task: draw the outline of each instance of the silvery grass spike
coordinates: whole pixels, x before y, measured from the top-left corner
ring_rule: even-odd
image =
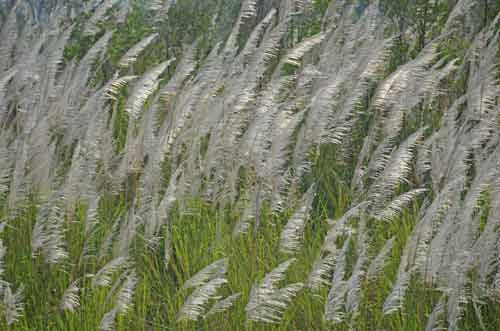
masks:
[[[4,73],[3,72],[1,77],[0,75],[0,123],[4,122],[3,121],[3,118],[6,114],[8,104],[7,103],[7,88],[8,86],[10,81],[14,78],[18,71],[15,67]]]
[[[100,324],[100,330],[107,331],[111,331],[115,330],[117,316],[123,316],[128,313],[132,309],[133,301],[133,297],[138,280],[137,278],[135,268],[134,270],[129,271],[124,281],[115,298],[114,302],[114,306],[111,310],[104,314]]]
[[[448,287],[445,292],[447,293],[447,303],[446,310],[447,314],[448,330],[452,331],[456,331],[460,330],[460,322],[464,317],[467,309],[467,305],[472,302],[473,298],[472,288],[471,284],[472,280],[470,275],[473,267],[472,261],[472,257],[468,251],[463,251],[457,256],[456,260],[452,262],[450,273],[448,277]]]
[[[370,157],[369,162],[366,168],[365,172],[371,180],[376,181],[382,174],[384,170],[387,166],[391,158],[391,155],[395,148],[396,140],[392,138],[386,138],[379,143],[375,150]]]
[[[12,62],[11,55],[14,48],[18,39],[18,26],[16,10],[16,5],[8,14],[2,27],[2,35],[5,39],[0,47],[0,72],[7,70],[12,66]]]
[[[112,279],[113,274],[127,267],[128,263],[128,259],[125,257],[119,257],[110,261],[105,265],[93,276],[92,283],[92,287],[103,286],[107,287],[111,285]]]
[[[58,205],[62,201],[49,201],[46,205],[42,207],[38,213],[32,236],[32,253],[34,257],[40,253],[44,258],[46,263],[54,265],[60,262],[68,257],[68,253],[66,249],[66,244],[64,240],[64,231],[65,215],[64,210]],[[59,199],[64,200],[64,198],[57,195],[51,198],[52,200]]]
[[[331,287],[325,305],[324,318],[326,321],[330,321],[336,324],[340,323],[344,320],[345,314],[345,296],[347,292],[347,285],[345,280],[347,257],[347,252],[351,243],[351,235],[345,241],[336,261],[335,271],[331,283]]]
[[[303,287],[303,283],[297,283],[291,284],[283,288],[278,288],[279,283],[283,280],[286,272],[295,259],[291,259],[282,263],[270,272],[259,282],[252,287],[249,300],[245,308],[248,320],[257,321],[268,323],[279,323],[282,319],[284,312],[295,296]]]
[[[132,309],[133,301],[133,297],[138,280],[135,269],[129,272],[124,282],[117,295],[115,304],[118,309],[119,314],[125,314]]]
[[[277,12],[275,8],[272,8],[269,12],[256,27],[255,27],[247,41],[244,48],[241,53],[242,58],[244,63],[248,62],[250,56],[255,52],[265,33],[272,21],[275,17]]]
[[[2,144],[0,147],[0,199],[4,199],[7,195],[11,181],[11,176],[13,168],[13,161],[10,155],[8,148]],[[4,139],[1,136],[0,139]],[[0,123],[2,119],[0,118]],[[0,112],[0,116],[1,118],[1,114]],[[0,99],[1,101],[1,96]]]
[[[369,261],[368,252],[369,240],[367,230],[368,217],[362,217],[358,225],[358,231],[356,243],[357,259],[352,271],[352,273],[346,284],[347,290],[347,297],[345,306],[346,310],[350,317],[352,319],[356,318],[359,313],[359,307],[361,300],[361,294],[363,283],[364,282]]]
[[[236,54],[238,50],[238,39],[240,36],[241,30],[241,26],[247,21],[253,18],[257,15],[257,0],[244,0],[241,6],[239,16],[227,40],[226,45],[223,52],[226,58],[232,59]]]
[[[319,44],[325,39],[326,33],[323,32],[307,38],[297,45],[291,50],[287,53],[282,61],[287,64],[295,66],[300,66],[302,59],[308,52]]]
[[[123,24],[125,23],[127,18],[131,12],[132,10],[131,1],[129,0],[120,1],[118,5],[117,13],[114,15],[116,24]]]
[[[146,101],[155,91],[159,85],[159,78],[163,73],[171,64],[176,59],[171,59],[157,65],[145,73],[135,84],[130,97],[128,100],[126,107],[126,111],[134,118],[137,119],[141,113],[144,105]]]
[[[423,136],[424,128],[420,129],[409,137],[401,144],[397,150],[392,153],[391,158],[383,172],[369,190],[369,198],[374,204],[373,208],[376,210],[382,208],[385,204],[393,195],[396,187],[401,184],[407,183],[412,169],[412,164],[416,151],[416,147],[421,143]]]
[[[165,19],[168,14],[169,10],[176,2],[176,0],[152,0],[149,7],[155,14],[158,21],[160,21],[163,19]]]
[[[129,274],[130,270],[123,270],[118,276],[114,278],[114,281],[112,285],[107,292],[106,296],[104,300],[106,304],[110,302],[116,302],[117,295],[119,291],[123,285],[125,280]]]
[[[0,240],[0,282],[2,279],[2,277],[5,271],[4,260],[7,250],[6,246],[4,245],[2,240]],[[0,288],[1,290],[1,285]]]
[[[187,289],[189,288],[198,287],[215,278],[223,278],[227,271],[228,264],[229,260],[227,258],[223,258],[214,262],[201,270],[194,275],[184,283],[183,288]]]
[[[121,90],[131,82],[138,78],[136,77],[138,76],[122,76],[124,77],[119,77],[114,79],[109,83],[106,86],[104,91],[104,95],[105,99],[111,100],[114,101],[118,101],[118,96]]]
[[[438,302],[434,305],[432,312],[429,314],[428,319],[426,325],[425,331],[438,331],[445,330],[447,329],[443,327],[444,317],[446,298],[447,297],[443,294],[440,298]]]
[[[246,205],[243,210],[241,215],[237,221],[234,227],[233,233],[233,237],[237,237],[240,235],[247,233],[250,228],[252,221],[256,219],[257,215],[260,211],[259,212],[260,198],[260,194],[256,192],[249,188],[245,194],[247,196],[246,201]]]
[[[12,173],[12,179],[10,184],[9,193],[7,198],[8,202],[8,210],[11,218],[17,217],[26,204],[28,184],[27,179],[26,168],[28,164],[28,151],[29,147],[28,142],[18,139],[16,142],[16,150],[12,152],[15,157],[14,165]]]
[[[364,64],[364,70],[361,74],[356,84],[350,89],[339,112],[333,112],[328,116],[326,129],[328,130],[323,135],[322,141],[340,145],[344,148],[351,148],[349,139],[356,124],[365,108],[365,101],[369,94],[372,86],[378,82],[383,77],[386,64],[389,60],[392,53],[391,49],[394,45],[395,37],[390,37],[380,44],[369,50],[370,54],[366,56],[370,59]]]
[[[341,218],[334,220],[328,220],[328,223],[331,227],[327,233],[325,237],[324,242],[322,247],[322,251],[327,252],[336,252],[336,241],[339,236],[347,234],[348,235],[354,231],[352,227],[348,224],[352,219],[360,217],[370,205],[370,201],[364,201],[349,209]]]
[[[3,288],[3,313],[6,323],[9,328],[15,323],[19,321],[24,312],[23,293],[23,286],[19,287],[15,293],[12,292],[10,285],[8,285]]]
[[[221,313],[226,311],[232,307],[237,299],[241,296],[241,293],[236,293],[218,301],[212,306],[205,316],[205,318],[206,318],[215,314]]]
[[[280,251],[289,254],[293,254],[299,249],[300,243],[303,237],[306,224],[310,216],[310,213],[315,195],[315,185],[312,185],[304,195],[300,201],[294,213],[285,226],[281,233],[280,240]]]
[[[207,309],[207,305],[210,301],[216,299],[220,298],[215,296],[217,292],[220,287],[228,282],[225,278],[214,278],[195,289],[195,290],[186,300],[184,304],[181,308],[178,314],[178,320],[197,320],[202,317],[203,317]]]
[[[398,276],[389,296],[386,299],[383,306],[383,314],[388,315],[392,314],[398,311],[403,308],[408,288],[410,283],[411,273],[410,271],[398,271]]]
[[[86,22],[84,30],[84,34],[88,35],[92,35],[97,34],[99,30],[98,23],[102,22],[105,19],[108,12],[111,8],[117,4],[121,0],[103,0],[95,9],[94,7],[94,12],[92,16]]]
[[[129,67],[134,64],[137,60],[138,56],[150,45],[159,37],[159,33],[154,33],[144,38],[127,51],[120,60],[118,64],[120,67],[125,68]]]
[[[118,314],[118,310],[116,307],[111,309],[111,310],[104,314],[103,318],[102,318],[99,326],[99,330],[104,331],[114,331],[115,329],[116,317]]]
[[[69,286],[65,291],[59,305],[59,309],[62,311],[66,311],[73,312],[76,310],[80,307],[80,299],[79,295],[80,289],[78,285],[79,280],[75,280],[77,281],[72,282]]]
[[[324,257],[319,256],[314,263],[311,271],[308,276],[307,287],[313,291],[318,292],[321,287],[331,285],[331,279],[336,263],[336,253],[326,252]]]
[[[407,63],[386,79],[379,87],[375,95],[374,104],[377,109],[382,112],[386,110],[397,103],[400,94],[403,94],[408,87],[411,80],[415,80],[422,82],[426,74],[426,67],[436,59],[437,53],[437,43],[431,43],[421,52],[417,58]],[[413,91],[409,90],[408,92],[412,93]]]
[[[383,209],[373,215],[376,220],[382,221],[389,222],[402,215],[405,209],[409,207],[414,200],[419,196],[427,192],[427,189],[415,189],[408,192],[402,194],[394,199]]]
[[[121,222],[121,218],[119,217],[114,220],[114,221],[111,227],[106,234],[106,235],[103,240],[99,250],[99,261],[101,261],[109,255],[111,254],[111,252],[115,238],[118,234]]]
[[[160,96],[160,100],[167,104],[173,99],[173,97],[182,91],[181,89],[188,80],[195,72],[198,63],[196,56],[196,43],[184,47],[183,51],[183,55],[180,59],[175,71],[173,75],[167,84],[159,92]]]

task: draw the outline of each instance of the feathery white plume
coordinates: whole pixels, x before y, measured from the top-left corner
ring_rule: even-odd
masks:
[[[102,267],[95,275],[92,280],[92,287],[101,286],[110,286],[112,281],[112,275],[116,272],[126,267],[128,263],[127,258],[123,257],[119,257],[112,260]]]
[[[280,250],[285,253],[291,254],[295,252],[299,249],[300,242],[302,239],[306,224],[309,218],[310,209],[311,209],[315,194],[315,188],[313,184],[304,195],[299,203],[297,208],[291,218],[290,218],[282,231],[280,238]]]
[[[157,39],[160,35],[158,33],[154,33],[144,38],[126,52],[126,53],[121,59],[118,64],[119,66],[124,68],[128,67],[136,62],[137,59],[141,52]]]
[[[216,299],[216,294],[218,290],[222,285],[227,283],[227,280],[223,278],[214,278],[195,290],[186,300],[184,304],[180,310],[178,316],[178,320],[196,320],[200,318],[204,315],[207,308],[206,306],[210,300]]]
[[[207,317],[215,314],[224,312],[231,308],[234,304],[237,299],[241,296],[241,293],[237,293],[220,300],[214,304],[205,316],[205,318]]]
[[[159,64],[148,71],[143,75],[135,85],[130,98],[127,103],[126,110],[133,118],[138,118],[146,101],[155,91],[159,85],[159,78],[175,59],[171,59],[166,61]]]
[[[291,259],[284,262],[270,272],[257,284],[252,287],[249,300],[245,309],[247,315],[247,319],[254,321],[259,321],[269,323],[280,323],[283,313],[293,298],[303,287],[303,283],[298,283],[292,284],[280,289],[278,285],[284,278],[284,274],[289,267],[296,259]]]
[[[22,315],[24,311],[23,294],[23,289],[22,285],[15,293],[13,293],[9,284],[3,288],[3,314],[8,327],[17,322]]]
[[[191,288],[200,286],[204,284],[208,281],[214,278],[222,278],[225,274],[227,270],[228,264],[228,259],[224,258],[216,261],[201,270],[184,283],[183,288]]]
[[[68,288],[65,291],[59,305],[59,309],[63,311],[68,311],[73,312],[80,307],[80,299],[79,295],[80,289],[78,286],[78,280],[77,280],[73,282],[72,282]]]
[[[106,86],[104,90],[104,96],[105,98],[110,100],[117,101],[117,99],[121,89],[125,87],[130,82],[138,78],[136,77],[138,76],[123,76],[125,77],[120,77],[113,80],[109,83]]]

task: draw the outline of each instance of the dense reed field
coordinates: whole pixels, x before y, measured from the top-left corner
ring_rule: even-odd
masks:
[[[0,2],[0,330],[104,330],[346,330],[500,331],[500,2],[491,0],[11,0]]]

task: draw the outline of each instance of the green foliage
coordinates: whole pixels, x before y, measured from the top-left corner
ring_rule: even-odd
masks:
[[[203,137],[200,143],[200,156],[202,159],[205,158],[206,154],[208,150],[211,134],[209,133]]]
[[[75,141],[70,145],[63,145],[63,144],[59,142],[57,144],[58,148],[58,157],[61,161],[59,168],[57,169],[57,173],[56,178],[64,178],[64,177],[67,173],[71,167],[72,157],[77,145],[77,141]],[[58,141],[59,141],[61,136],[57,137]]]
[[[112,67],[116,68],[119,60],[126,52],[130,48],[153,31],[153,20],[152,13],[147,9],[146,4],[142,1],[134,1],[131,10],[124,23],[118,26],[109,43],[108,48],[108,60]],[[138,74],[144,72],[147,63],[142,63],[139,61],[138,67],[142,67],[142,69],[136,70]]]
[[[387,16],[392,21],[393,25],[404,40],[406,38],[405,33],[408,27],[415,31],[416,37],[415,44],[412,50],[413,52],[412,57],[417,55],[420,50],[424,48],[428,41],[438,35],[444,25],[448,14],[451,9],[448,6],[448,2],[442,1],[420,0],[380,0],[380,8],[383,14]]]
[[[129,116],[125,109],[127,101],[127,97],[128,93],[127,89],[124,89],[118,98],[117,102],[113,107],[113,114],[112,119],[114,115],[113,131],[113,135],[116,145],[117,153],[121,152],[125,146],[127,139],[129,120]]]
[[[117,330],[238,330],[330,330],[331,326],[322,319],[323,307],[328,289],[323,287],[318,296],[306,289],[302,290],[286,311],[281,325],[265,325],[246,321],[245,307],[253,284],[287,257],[278,252],[279,238],[282,227],[291,211],[286,211],[282,217],[274,217],[265,206],[261,213],[261,226],[257,232],[252,231],[236,239],[231,236],[237,212],[229,209],[218,210],[198,200],[192,200],[185,208],[175,207],[171,214],[170,222],[172,253],[169,261],[165,261],[163,240],[154,251],[140,235],[131,245],[132,257],[139,279],[134,298],[134,308],[130,313],[118,319]],[[80,254],[84,244],[83,225],[87,206],[78,205],[74,222],[67,222],[65,233],[70,264],[48,268],[40,257],[33,258],[30,250],[31,230],[35,222],[36,206],[33,202],[25,210],[13,227],[8,227],[1,237],[8,249],[5,261],[7,280],[15,280],[14,287],[25,285],[26,313],[13,330],[97,330],[102,316],[112,307],[109,288],[91,288],[91,278],[81,278],[81,308],[73,313],[59,311],[58,305],[63,292],[78,275],[95,274],[106,261],[95,258],[82,260]],[[381,313],[382,307],[396,277],[401,253],[417,220],[419,205],[415,203],[406,213],[389,224],[378,222],[369,222],[370,254],[375,255],[387,239],[395,235],[396,241],[389,259],[380,277],[372,282],[365,280],[362,285],[361,309],[353,330],[423,330],[429,314],[441,294],[426,287],[416,278],[412,279],[405,302],[405,311],[386,316]],[[198,322],[177,322],[177,313],[190,292],[181,288],[184,282],[208,264],[223,257],[229,258],[228,284],[220,293],[225,296],[239,292],[243,294],[229,311]],[[304,242],[308,242],[299,252],[296,260],[286,277],[286,283],[305,281],[320,248],[327,228],[322,212],[315,211],[313,219],[307,224]],[[91,247],[96,252],[114,222],[125,215],[127,207],[122,197],[104,195],[99,206],[98,221]],[[480,305],[485,319],[493,329],[498,328],[498,304]],[[476,330],[477,321],[472,306],[467,308],[462,325],[463,330]],[[354,264],[356,247],[354,242],[349,249],[348,277]],[[338,204],[334,215],[342,215],[347,205]],[[335,327],[339,330],[349,330],[349,325],[342,323]],[[345,192],[345,188],[335,187],[332,192]],[[325,210],[320,202],[315,208]]]
[[[266,325],[246,321],[245,305],[255,282],[288,257],[278,251],[281,229],[293,211],[287,210],[277,216],[264,205],[260,211],[260,227],[235,239],[232,234],[235,222],[241,211],[228,207],[220,210],[197,198],[175,207],[161,231],[162,237],[154,248],[145,238],[141,228],[131,245],[131,257],[139,278],[132,312],[118,319],[117,330],[330,330],[423,330],[429,314],[441,294],[414,277],[411,281],[403,311],[386,317],[382,313],[382,306],[396,279],[401,255],[409,237],[418,220],[421,201],[415,202],[399,217],[388,224],[371,220],[368,224],[369,255],[374,257],[389,238],[395,237],[395,244],[380,277],[373,281],[365,280],[362,285],[361,311],[353,324],[328,325],[322,317],[328,289],[324,287],[318,295],[305,288],[286,310],[283,322],[278,325]],[[85,243],[85,215],[88,207],[78,203],[74,217],[64,221],[64,234],[69,257],[64,265],[48,267],[40,256],[32,256],[31,248],[32,230],[36,220],[37,201],[31,201],[22,212],[0,236],[7,248],[5,279],[12,282],[14,287],[25,286],[26,309],[24,315],[12,330],[97,330],[103,314],[112,308],[112,291],[108,288],[91,288],[91,277],[81,276],[94,274],[106,263],[97,254],[115,221],[125,217],[133,201],[122,193],[118,195],[104,194],[99,204],[98,221],[89,244],[95,254],[84,260],[81,253]],[[312,217],[306,227],[303,246],[286,277],[286,282],[304,282],[317,256],[328,228],[325,218],[335,219],[343,215],[355,199],[351,190],[354,166],[357,161],[354,156],[346,161],[344,146],[328,144],[311,151],[312,172],[302,179],[303,192],[313,183],[317,185],[317,196],[313,205]],[[139,74],[162,59],[181,55],[183,45],[196,42],[198,59],[203,59],[216,43],[226,38],[237,15],[240,1],[207,0],[179,0],[159,27],[160,39],[144,52],[130,70]],[[243,294],[230,311],[196,322],[177,322],[177,313],[189,294],[181,285],[203,267],[222,257],[229,257],[228,284],[222,291],[224,296],[238,292]],[[110,42],[106,62],[93,69],[98,73],[92,80],[95,86],[111,77],[121,56],[132,46],[153,31],[153,16],[143,1],[135,1],[131,13],[123,25],[118,26]],[[410,24],[416,28],[419,40],[415,49],[420,49],[434,32],[428,25],[436,19],[438,27],[446,9],[425,0],[381,0],[384,11],[397,24]],[[406,117],[400,140],[426,125],[432,132],[439,128],[442,114],[439,101],[421,107]],[[125,109],[128,91],[124,89],[113,104],[111,127],[118,154],[125,148],[129,127],[129,117]],[[294,21],[294,42],[321,30],[321,20],[330,0],[313,1],[313,12],[304,19]],[[373,90],[358,111],[360,115],[352,134],[350,154],[357,155],[372,123],[374,114],[368,111]],[[73,34],[64,55],[65,61],[80,60],[104,30],[95,36],[84,36],[81,21]],[[57,306],[64,291],[75,279],[80,279],[81,308],[74,312],[61,312]],[[406,61],[411,48],[410,42],[402,36],[395,48],[387,74]],[[61,146],[62,135],[56,135],[58,157],[65,161],[58,171],[62,178],[69,168],[75,145]],[[500,328],[498,303],[489,302],[479,307],[491,330]],[[441,43],[441,53],[451,59],[463,57],[467,46],[455,41]],[[489,195],[482,195],[477,210],[479,233],[485,229],[491,201]],[[461,325],[463,330],[477,330],[476,307],[468,305]],[[166,157],[161,166],[162,194],[172,175],[172,160]],[[241,167],[238,172],[238,194],[243,195],[249,175],[248,169]],[[351,274],[357,256],[356,245],[354,240],[348,250],[347,277]],[[466,189],[470,188],[477,169],[472,162],[468,165]],[[199,151],[202,158],[207,153],[210,135],[200,140]],[[358,0],[356,11],[360,14],[368,4],[368,0]],[[165,253],[167,235],[172,246],[171,257],[167,261]],[[185,158],[188,148],[183,144],[177,164]],[[284,74],[293,74],[297,67],[284,65]],[[243,31],[239,38],[242,43],[249,31]],[[462,77],[460,83],[464,85],[468,77]],[[8,328],[1,320],[0,329]],[[223,85],[218,93],[224,94]],[[341,246],[345,237],[336,244]]]
[[[493,21],[495,18],[500,12],[500,2],[499,2],[495,0],[483,0],[481,3],[483,7],[484,19],[484,24],[485,26]]]
[[[130,11],[124,22],[115,26],[110,23],[112,20],[107,21],[99,24],[101,28],[100,32],[95,36],[83,34],[83,25],[79,23],[73,32],[69,45],[65,51],[65,57],[68,61],[73,58],[81,59],[97,40],[101,37],[105,30],[115,29],[115,31],[110,39],[104,61],[96,63],[92,71],[94,73],[90,82],[91,86],[98,86],[104,82],[108,81],[118,69],[118,63],[122,56],[133,46],[154,31],[154,17],[152,12],[148,8],[147,2],[141,0],[139,1],[133,1]],[[133,66],[133,70],[134,74],[141,74],[153,65],[158,64],[160,60],[168,57],[165,41],[161,39],[149,47],[141,55]],[[78,19],[83,21],[85,17]]]
[[[161,185],[160,194],[158,195],[162,196],[164,195],[168,187],[168,185],[172,175],[172,169],[171,160],[167,157],[165,157],[163,161],[161,163]]]
[[[90,17],[90,14],[83,14],[77,18],[76,25],[71,33],[70,40],[67,44],[64,50],[64,56],[63,54],[64,63],[68,63],[73,59],[78,61],[82,59],[87,52],[94,44],[104,33],[104,30],[101,29],[97,34],[85,34],[84,29],[86,20]]]
[[[500,42],[498,45],[497,54],[496,52],[496,57],[498,61],[499,64],[500,62]],[[497,70],[497,79],[500,79],[500,70]]]
[[[0,4],[0,28],[1,28],[6,19],[7,15],[7,10],[3,7]]]
[[[478,233],[481,234],[484,230],[486,226],[488,219],[489,214],[491,207],[491,197],[490,193],[487,191],[483,193],[482,193],[478,202],[478,205],[475,211],[478,218],[479,223],[478,227],[479,229]]]
[[[285,63],[282,67],[282,73],[284,76],[288,76],[293,75],[297,72],[298,67],[295,65],[287,63]]]
[[[196,42],[198,59],[203,59],[214,46],[217,42],[225,40],[229,34],[239,11],[240,5],[240,1],[234,0],[227,1],[217,0],[209,0],[205,1],[197,0],[178,0],[170,9],[167,18],[160,25],[159,31],[166,44],[172,56],[180,56],[184,45]]]
[[[312,2],[312,9],[310,12],[306,12],[305,15],[298,15],[292,18],[291,26],[292,26],[291,31],[285,41],[286,46],[293,46],[293,44],[299,42],[303,39],[312,36],[321,32],[322,26],[322,20],[325,13],[330,3],[330,0],[318,0]]]
[[[458,59],[459,60],[458,64],[462,63],[467,51],[470,47],[470,43],[466,40],[457,38],[449,38],[442,41],[439,45],[438,50],[442,57],[450,61],[454,59]]]
[[[464,162],[466,167],[466,170],[465,175],[466,175],[464,187],[462,192],[461,193],[461,198],[463,201],[466,197],[468,192],[469,192],[472,185],[478,169],[476,167],[473,151],[468,151],[468,153],[467,157]]]
[[[305,191],[311,184],[316,183],[317,187],[317,199],[315,199],[315,209],[316,217],[320,218],[325,217],[331,217],[336,218],[340,217],[347,208],[351,200],[350,191],[350,179],[352,174],[352,170],[342,166],[338,156],[340,151],[337,145],[321,145],[318,150],[312,155],[312,161],[313,163],[312,172],[306,175],[302,181],[302,186]]]
[[[369,4],[369,0],[357,0],[357,4],[355,8],[355,13],[357,17],[360,17],[365,9],[366,9]]]

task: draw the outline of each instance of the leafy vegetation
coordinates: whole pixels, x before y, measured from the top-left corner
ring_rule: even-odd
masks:
[[[0,329],[5,330],[395,330],[500,330],[500,292],[498,190],[500,131],[498,65],[500,58],[499,6],[495,1],[353,0],[339,4],[331,1],[197,0],[137,0],[128,2],[105,0],[92,7],[68,7],[79,13],[74,21],[59,13],[69,10],[56,0],[45,3],[54,14],[32,31],[42,31],[39,46],[32,47],[39,32],[19,37],[14,48],[9,25],[0,28],[7,41],[0,46],[0,54],[24,53],[18,58],[0,58],[0,114]],[[110,37],[93,57],[92,48],[107,32]],[[30,14],[19,0],[19,25]],[[60,44],[71,25],[71,34],[63,52]]]

